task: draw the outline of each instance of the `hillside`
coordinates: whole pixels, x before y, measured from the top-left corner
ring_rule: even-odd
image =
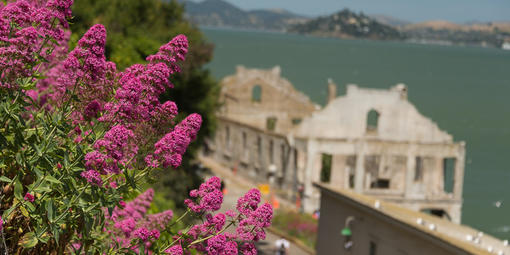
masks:
[[[411,24],[412,22],[400,19],[390,16],[382,14],[371,14],[370,17],[381,23],[389,26],[398,27],[403,27],[403,26]]]
[[[201,2],[185,1],[184,2],[187,17],[193,22],[204,26],[223,27],[279,31],[285,31],[288,26],[306,21],[307,18],[281,9],[261,10],[245,11],[223,0],[206,0]]]
[[[399,40],[406,37],[395,28],[381,23],[372,18],[361,13],[357,14],[347,9],[341,11],[334,14],[313,19],[301,24],[292,25],[288,30],[290,32],[322,36],[326,36],[344,38],[360,38],[382,40]]]
[[[401,31],[406,34],[414,41],[420,41],[430,43],[439,42],[452,44],[485,46],[500,47],[506,38],[510,38],[510,23],[484,23],[456,24],[451,22],[439,20],[436,20],[402,26]]]

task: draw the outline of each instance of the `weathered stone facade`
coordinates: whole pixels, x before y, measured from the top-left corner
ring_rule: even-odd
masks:
[[[301,122],[303,118],[308,116],[319,107],[311,102],[308,97],[300,92],[296,91],[290,82],[280,76],[280,67],[275,67],[270,70],[248,69],[238,65],[236,75],[226,77],[221,81],[222,87],[220,95],[220,100],[223,104],[220,110],[220,115],[252,126],[282,134],[287,134],[293,127]]]
[[[439,129],[435,123],[420,114],[417,110],[407,99],[407,91],[405,85],[399,84],[388,90],[358,88],[356,85],[348,85],[346,95],[334,99],[322,110],[305,119],[294,132],[296,150],[306,153],[307,163],[305,170],[306,181],[305,197],[310,197],[304,208],[308,211],[318,207],[319,192],[311,187],[311,182],[321,182],[322,157],[327,156],[331,157],[330,176],[326,181],[340,188],[353,189],[357,192],[379,197],[418,211],[427,211],[450,218],[454,222],[460,223],[461,212],[465,143],[453,143],[452,136]]]
[[[451,135],[439,129],[433,121],[421,115],[407,99],[407,88],[401,83],[388,90],[359,88],[355,85],[348,85],[346,96],[336,97],[336,86],[330,81],[328,103],[323,110],[314,104],[303,94],[295,90],[288,81],[280,77],[279,66],[269,70],[247,69],[239,66],[235,75],[224,78],[222,82],[221,101],[223,105],[218,115],[220,121],[214,141],[210,142],[205,150],[206,154],[243,175],[261,183],[269,183],[288,199],[301,199],[304,211],[311,212],[319,208],[319,191],[313,188],[312,183],[321,181],[339,187],[389,200],[414,210],[425,211],[460,222],[465,146],[464,142],[454,143]]]

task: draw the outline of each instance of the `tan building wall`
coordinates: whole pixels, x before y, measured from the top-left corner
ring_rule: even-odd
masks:
[[[297,190],[297,172],[295,152],[288,142],[287,137],[280,134],[261,129],[220,116],[214,140],[209,142],[207,148],[203,151],[204,155],[232,169],[235,173],[246,177],[258,183],[263,184],[270,183],[273,187],[286,192],[278,194],[290,200],[294,200]]]
[[[311,115],[319,106],[312,103],[308,97],[295,89],[290,82],[280,76],[280,67],[275,67],[269,70],[251,69],[247,69],[241,66],[238,66],[235,74],[224,78],[221,82],[222,88],[220,95],[220,101],[223,105],[219,113],[221,116],[226,116],[239,122],[251,125],[260,129],[268,129],[268,119],[274,119],[275,126],[272,131],[280,133],[288,133],[293,127],[301,122],[304,117]]]

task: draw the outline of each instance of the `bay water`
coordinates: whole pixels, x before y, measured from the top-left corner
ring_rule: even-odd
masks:
[[[271,68],[278,64],[281,68],[283,77],[287,79],[299,90],[306,94],[316,103],[324,105],[326,100],[327,86],[327,79],[331,77],[338,86],[338,95],[345,95],[345,85],[351,83],[370,88],[388,88],[398,83],[405,83],[408,87],[408,98],[422,114],[432,119],[442,129],[453,135],[455,141],[466,141],[466,160],[463,199],[462,222],[502,239],[510,239],[510,51],[492,48],[453,46],[425,45],[396,42],[388,42],[357,40],[346,40],[254,31],[246,31],[203,28],[202,30],[210,42],[215,44],[214,59],[208,66],[218,81],[226,75],[235,74],[235,65],[243,65],[249,68]],[[503,203],[498,207],[494,204],[498,201]]]

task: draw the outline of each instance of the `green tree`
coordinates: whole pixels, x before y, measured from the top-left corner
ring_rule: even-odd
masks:
[[[201,31],[185,19],[183,6],[175,1],[147,0],[76,0],[73,9],[74,18],[72,26],[73,36],[80,37],[92,24],[101,23],[106,27],[108,35],[106,50],[107,59],[116,62],[118,69],[123,69],[135,63],[144,62],[147,56],[157,51],[158,47],[178,34],[185,34],[190,42],[189,52],[185,61],[182,66],[183,72],[172,77],[172,81],[175,87],[167,91],[161,99],[162,101],[171,100],[178,104],[180,116],[184,116],[195,112],[201,114],[203,118],[203,124],[196,142],[189,148],[184,158],[181,169],[162,172],[155,176],[157,193],[162,193],[165,199],[156,199],[156,201],[173,200],[177,206],[183,206],[182,202],[187,195],[189,190],[200,184],[202,180],[191,165],[198,148],[205,138],[209,136],[214,132],[215,122],[214,112],[217,107],[217,96],[220,88],[217,83],[203,66],[210,61],[212,57],[213,45],[207,41]],[[79,38],[71,38],[75,41]],[[143,148],[149,150],[153,148]]]

